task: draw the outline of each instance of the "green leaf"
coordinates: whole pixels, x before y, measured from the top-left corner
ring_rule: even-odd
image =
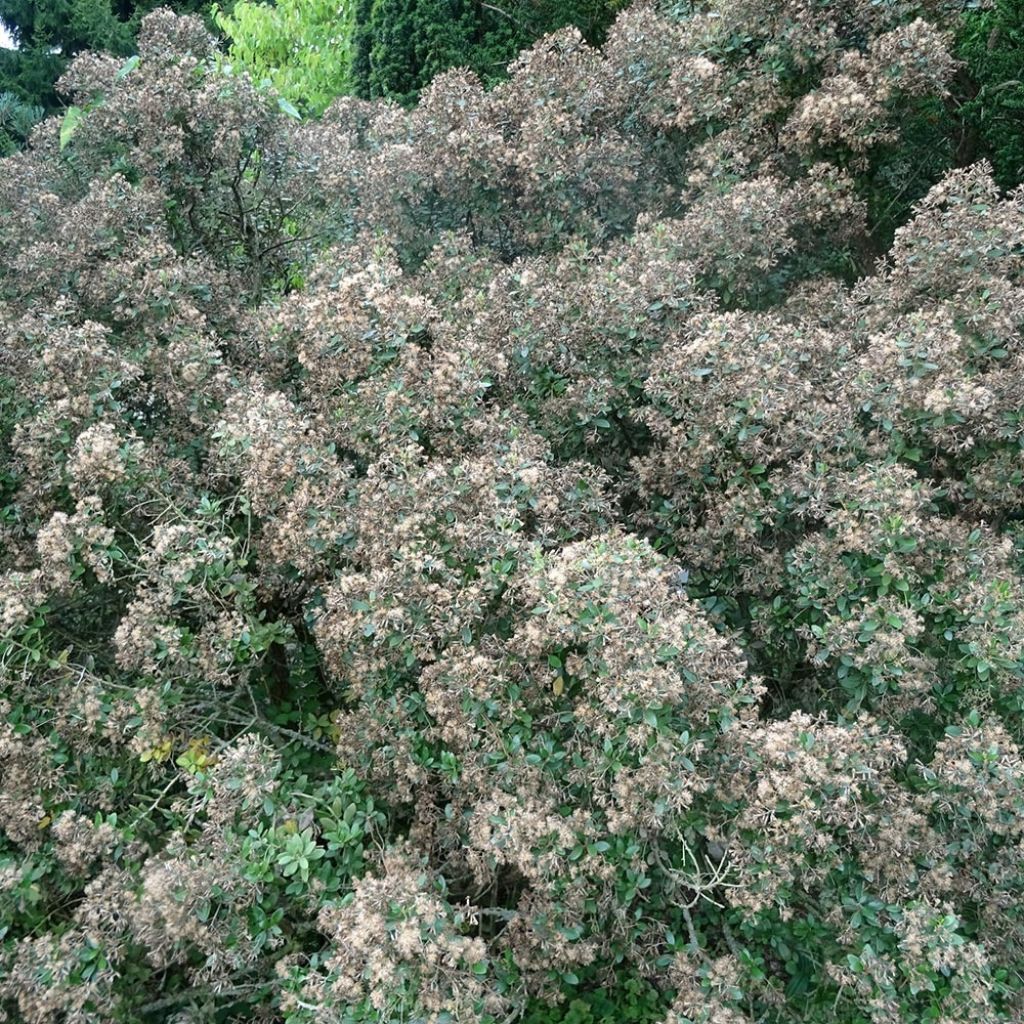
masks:
[[[288,116],[296,120],[301,120],[301,115],[297,108],[290,102],[282,96],[278,96],[278,106],[281,111]]]
[[[76,106],[72,106],[67,109],[61,126],[59,138],[59,147],[62,152],[71,140],[85,116],[85,111],[81,108]]]
[[[115,80],[118,81],[122,80],[136,68],[138,67],[140,60],[139,55],[134,55],[127,59],[115,75]]]

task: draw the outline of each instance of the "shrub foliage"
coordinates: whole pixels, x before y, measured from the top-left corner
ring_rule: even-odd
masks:
[[[599,51],[570,28],[540,40],[490,92],[465,70],[437,76],[414,109],[346,97],[309,123],[287,116],[274,94],[225,69],[200,21],[159,11],[142,21],[137,61],[83,54],[62,79],[75,113],[41,123],[26,150],[0,163],[0,1019],[38,1024],[283,1021],[293,1024],[642,1020],[668,1024],[1013,1022],[1024,1016],[1024,757],[1024,191],[1001,192],[984,162],[907,182],[914,214],[893,231],[870,197],[901,152],[901,125],[946,96],[957,70],[944,2],[707,0],[672,18],[642,4],[622,13]]]

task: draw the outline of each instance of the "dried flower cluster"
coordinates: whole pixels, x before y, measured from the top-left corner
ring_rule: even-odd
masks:
[[[143,22],[137,62],[83,55],[63,80],[82,113],[72,133],[50,120],[0,172],[0,1021],[63,1024],[286,1020],[290,1024],[499,1024],[640,977],[661,993],[664,1024],[1016,1022],[1024,1009],[1024,193],[1001,194],[984,165],[955,168],[922,192],[889,246],[870,192],[899,149],[901,118],[942,95],[956,68],[946,44],[956,5],[934,2],[704,0],[673,16],[642,4],[623,12],[600,52],[568,29],[538,43],[491,92],[463,71],[439,76],[415,109],[341,99],[318,121],[294,123],[266,90],[223,69],[200,22],[158,11]]]

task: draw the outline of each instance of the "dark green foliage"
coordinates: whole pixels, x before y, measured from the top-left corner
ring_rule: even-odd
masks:
[[[1024,180],[1024,5],[1018,0],[997,0],[992,10],[970,12],[965,18],[965,27],[958,40],[957,55],[965,62],[971,86],[964,98],[959,113],[963,126],[960,140],[962,164],[985,156],[993,164],[996,180],[1005,187],[1012,187]]]
[[[55,84],[71,57],[87,49],[127,56],[133,52],[138,25],[142,17],[157,7],[167,6],[181,13],[204,11],[208,5],[202,0],[144,0],[140,4],[128,0],[0,0],[0,18],[18,46],[16,51],[0,52],[0,91],[9,91],[28,103],[53,110],[61,106]]]
[[[540,3],[517,2],[489,4],[473,0],[358,0],[352,76],[357,94],[366,98],[387,97],[408,104],[437,74],[451,67],[467,66],[488,85],[503,77],[508,62],[538,37],[567,25],[576,25],[591,42],[600,42],[622,4],[617,0],[548,0]]]
[[[0,92],[0,156],[7,156],[25,141],[31,129],[40,119],[43,113],[42,108],[23,102],[20,98],[9,92]]]
[[[625,977],[616,989],[581,990],[566,1002],[556,1005],[535,1001],[526,1011],[521,1024],[651,1024],[663,1020],[671,1001],[648,982],[635,977]]]
[[[65,63],[60,55],[47,52],[46,48],[37,48],[24,45],[19,49],[0,49],[0,91],[12,94],[20,100],[30,104],[46,102],[51,104],[56,101],[53,86]],[[5,20],[9,30],[13,27]]]

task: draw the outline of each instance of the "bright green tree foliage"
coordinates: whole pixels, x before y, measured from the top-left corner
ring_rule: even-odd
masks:
[[[350,0],[288,0],[271,5],[242,0],[229,11],[214,3],[212,11],[215,22],[230,40],[230,57],[249,70],[257,80],[269,80],[286,100],[309,111],[319,112],[336,96],[350,90],[351,47],[354,31],[354,8]]]

